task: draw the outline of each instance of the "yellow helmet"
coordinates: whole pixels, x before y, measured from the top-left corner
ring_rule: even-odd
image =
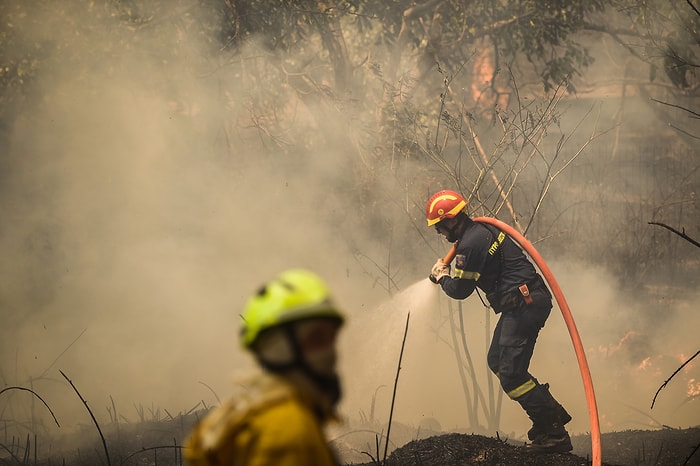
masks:
[[[319,317],[336,319],[341,323],[345,320],[343,315],[332,302],[329,289],[324,281],[314,273],[303,269],[292,269],[281,273],[274,279],[261,288],[256,294],[249,299],[242,315],[243,323],[241,330],[242,345],[251,349],[260,334],[265,330],[296,321]]]

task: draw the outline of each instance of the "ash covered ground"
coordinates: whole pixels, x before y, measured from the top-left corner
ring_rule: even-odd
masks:
[[[591,438],[587,435],[579,435],[571,437],[574,449],[570,454],[536,454],[525,451],[520,442],[516,443],[494,437],[460,433],[447,433],[412,441],[393,451],[386,459],[385,466],[453,466],[472,465],[498,466],[584,466],[592,464],[591,453]],[[700,427],[686,429],[634,430],[601,434],[602,462],[604,466],[661,465],[665,466],[684,465],[700,465]],[[364,462],[349,462],[345,465],[365,466],[376,465],[376,456],[367,451]],[[354,453],[344,452],[346,456]]]
[[[493,466],[591,466],[591,439],[589,435],[572,435],[573,451],[568,454],[535,454],[524,451],[522,442],[494,436],[457,432],[412,432],[416,439],[403,442],[398,446],[392,443],[384,463],[384,444],[380,442],[378,455],[373,430],[355,430],[332,438],[332,444],[343,466],[455,466],[470,465]],[[76,432],[55,438],[37,437],[6,442],[0,458],[0,464],[13,466],[27,464],[42,466],[61,464],[68,466],[93,466],[107,463],[104,446],[108,448],[111,463],[126,466],[154,465],[163,466],[183,466],[182,443],[193,425],[202,413],[155,422],[123,423],[103,426],[104,444],[94,426],[84,425]],[[601,439],[603,466],[654,466],[700,465],[700,426],[683,429],[633,430],[603,433]],[[362,442],[357,438],[360,434],[364,435]]]

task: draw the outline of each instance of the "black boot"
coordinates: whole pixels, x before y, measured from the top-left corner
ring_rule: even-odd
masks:
[[[532,443],[526,444],[525,447],[528,451],[540,453],[563,453],[570,452],[573,448],[570,437],[564,426],[556,421],[550,421],[540,420],[541,431],[532,439]]]
[[[545,383],[540,386],[546,393],[545,397],[551,398],[550,405],[552,401],[555,406],[556,416],[556,420],[562,425],[566,425],[572,418],[562,405],[555,400],[549,391],[549,384]],[[533,425],[527,434],[528,439],[532,441],[544,434],[546,430],[545,426],[538,425],[532,417]]]
[[[533,426],[528,433],[528,438],[533,442],[526,445],[527,449],[534,452],[567,452],[573,449],[569,435],[563,425],[571,421],[571,417],[566,411],[553,397],[550,393],[547,384],[543,385],[538,384],[529,392],[517,399],[533,422]]]

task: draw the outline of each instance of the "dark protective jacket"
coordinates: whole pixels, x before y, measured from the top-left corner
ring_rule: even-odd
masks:
[[[454,265],[453,277],[442,277],[439,283],[446,294],[454,299],[464,299],[471,295],[476,287],[484,291],[495,312],[499,313],[519,304],[518,299],[522,299],[519,295],[518,287],[524,284],[528,285],[529,289],[543,291],[550,300],[551,295],[535,268],[518,245],[503,232],[492,226],[467,219],[466,227],[458,242]]]

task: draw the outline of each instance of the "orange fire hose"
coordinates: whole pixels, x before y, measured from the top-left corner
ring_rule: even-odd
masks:
[[[454,258],[456,254],[458,242],[455,242],[452,247],[445,256],[442,260],[445,264],[450,264]]]
[[[512,237],[530,256],[538,266],[554,295],[561,311],[573,343],[583,381],[584,389],[588,407],[591,431],[592,451],[592,466],[600,466],[602,461],[599,420],[597,406],[593,384],[583,345],[572,315],[564,296],[554,276],[544,260],[529,241],[515,229],[497,219],[489,217],[479,217],[472,220],[479,222],[491,224]],[[446,264],[451,263],[456,253],[457,243],[455,243],[443,259]]]

